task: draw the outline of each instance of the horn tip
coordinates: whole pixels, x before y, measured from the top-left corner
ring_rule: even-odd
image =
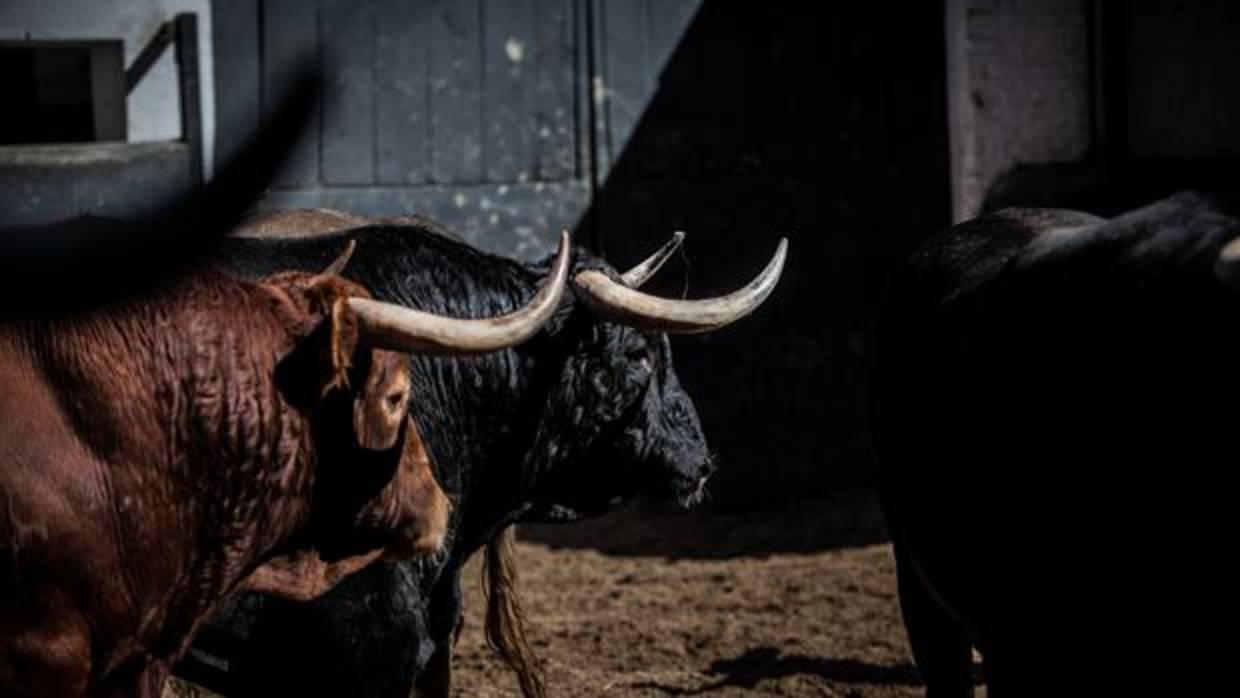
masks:
[[[1229,263],[1237,261],[1240,261],[1240,236],[1223,246],[1219,253],[1219,258]]]
[[[1236,238],[1227,243],[1219,252],[1214,265],[1214,273],[1223,282],[1233,286],[1240,286],[1240,248],[1240,238]]]

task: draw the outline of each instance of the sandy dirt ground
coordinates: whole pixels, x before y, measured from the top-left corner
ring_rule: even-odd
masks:
[[[526,528],[520,533],[517,553],[532,645],[545,666],[551,696],[919,696],[923,693],[902,629],[895,591],[894,562],[874,506],[852,502],[849,511],[808,510],[772,516],[689,515],[664,511],[633,511],[567,527]],[[475,560],[465,578],[468,604],[466,625],[456,650],[454,682],[457,696],[520,696],[514,678],[486,647],[482,627],[482,606]]]
[[[753,515],[690,514],[658,508],[640,508],[569,526],[526,527],[519,532],[517,556],[531,643],[545,667],[551,696],[921,696],[923,691],[904,639],[895,593],[894,562],[875,506],[867,499],[851,499],[797,511]],[[513,674],[484,645],[478,560],[470,563],[463,579],[467,600],[466,624],[455,651],[454,696],[520,696]]]

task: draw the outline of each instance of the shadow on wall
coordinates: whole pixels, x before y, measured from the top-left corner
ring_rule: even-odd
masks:
[[[719,455],[721,470],[714,485],[715,502],[722,509],[761,509],[794,498],[816,498],[839,487],[868,483],[870,476],[863,370],[881,277],[919,241],[949,221],[942,3],[914,3],[894,11],[884,4],[757,3],[734,0],[705,0],[659,77],[659,87],[576,231],[580,240],[600,240],[604,252],[620,267],[640,259],[677,229],[687,230],[686,252],[650,285],[656,293],[697,297],[730,291],[760,270],[782,235],[791,239],[784,279],[767,304],[752,317],[720,332],[674,340],[678,373],[699,407],[709,442]]]

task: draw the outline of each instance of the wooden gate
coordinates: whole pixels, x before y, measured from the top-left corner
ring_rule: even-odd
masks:
[[[527,258],[544,255],[561,229],[578,229],[595,190],[654,90],[657,73],[700,0],[609,2],[602,0],[262,0],[214,3],[217,98],[217,158],[227,158],[275,99],[295,58],[304,54],[320,61],[330,76],[317,127],[264,202],[267,207],[323,206],[376,215],[423,213],[443,222],[479,247]]]

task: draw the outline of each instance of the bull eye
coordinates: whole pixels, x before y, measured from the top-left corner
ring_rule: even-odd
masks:
[[[394,412],[399,411],[402,407],[406,397],[405,392],[397,392],[388,395],[385,399],[385,403],[389,411]]]

